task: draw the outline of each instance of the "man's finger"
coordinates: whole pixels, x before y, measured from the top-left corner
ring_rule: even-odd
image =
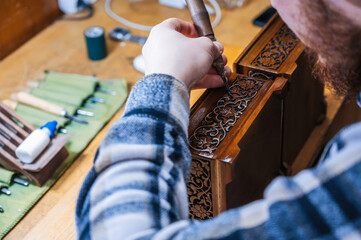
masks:
[[[218,75],[208,75],[200,81],[195,84],[192,88],[194,91],[194,89],[209,88],[216,88],[224,86],[224,84],[222,78]]]
[[[193,24],[189,22],[180,19],[174,18],[169,18],[161,23],[159,26],[164,26],[179,32],[188,37],[190,37],[194,38],[199,37],[199,36]]]

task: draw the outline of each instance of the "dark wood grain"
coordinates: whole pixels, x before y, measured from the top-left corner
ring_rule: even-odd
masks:
[[[24,0],[0,0],[0,60],[5,57],[24,43],[51,23],[62,14],[60,11],[57,4],[57,0],[38,0],[34,1]]]

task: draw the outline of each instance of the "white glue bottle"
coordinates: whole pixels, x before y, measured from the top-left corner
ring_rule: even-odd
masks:
[[[16,149],[15,153],[19,160],[24,163],[27,164],[32,163],[36,158],[46,147],[49,143],[51,138],[54,136],[54,132],[56,131],[57,121],[51,121],[53,122],[48,122],[43,126],[33,131]]]

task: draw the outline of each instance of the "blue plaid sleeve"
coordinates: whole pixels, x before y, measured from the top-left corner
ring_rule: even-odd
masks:
[[[354,125],[340,132],[326,150],[321,164],[316,168],[304,171],[292,178],[280,177],[275,179],[266,190],[263,199],[239,208],[227,211],[213,219],[201,222],[188,220],[188,201],[186,189],[186,180],[188,176],[191,161],[187,138],[189,111],[189,95],[184,85],[172,77],[167,75],[154,74],[145,77],[135,85],[129,97],[124,114],[110,129],[96,155],[94,165],[84,181],[78,199],[76,211],[77,239],[265,239],[316,239],[360,238],[361,220],[361,182],[359,178],[361,171],[361,124]]]

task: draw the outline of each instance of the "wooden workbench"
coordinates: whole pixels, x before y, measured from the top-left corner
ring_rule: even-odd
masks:
[[[120,44],[107,39],[108,55],[105,60],[94,62],[87,59],[83,31],[89,26],[102,26],[108,33],[113,27],[121,25],[106,15],[104,8],[104,1],[98,1],[95,5],[95,13],[93,17],[87,20],[79,21],[68,21],[60,20],[55,22],[2,61],[0,65],[0,98],[4,99],[25,86],[27,81],[41,77],[44,69],[48,69],[63,72],[85,74],[89,75],[96,73],[100,79],[125,77],[131,88],[143,75],[132,68],[132,59],[141,53],[141,46],[133,43]],[[82,182],[92,165],[94,155],[110,124],[121,116],[122,110],[114,116],[112,120],[98,135],[59,180],[4,239],[75,239],[74,216],[76,200]],[[230,63],[236,58],[258,32],[260,28],[252,25],[251,20],[269,5],[269,0],[250,0],[246,6],[230,10],[224,10],[220,25],[214,29],[218,40],[224,44]],[[187,10],[178,10],[159,5],[156,0],[149,0],[131,4],[126,0],[114,2],[112,6],[115,12],[135,22],[150,25],[154,25],[169,17],[175,17],[190,20]],[[135,34],[146,36],[147,33],[134,30],[130,30]],[[192,101],[201,93],[198,91],[193,94]]]

